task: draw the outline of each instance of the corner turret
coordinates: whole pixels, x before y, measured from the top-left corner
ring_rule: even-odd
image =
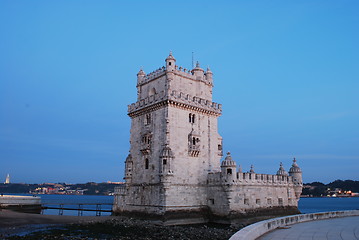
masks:
[[[166,63],[166,70],[169,71],[173,71],[175,68],[176,63],[176,59],[173,57],[172,52],[171,50],[170,53],[168,57],[167,57],[165,61]]]
[[[252,164],[249,172],[250,173],[255,173],[254,168],[254,166]]]
[[[288,174],[283,167],[283,165],[281,161],[280,163],[280,167],[278,171],[277,170],[277,175],[284,176],[288,176]]]
[[[192,72],[191,70],[192,74],[196,77],[196,80],[202,80],[204,77],[204,71],[200,66],[199,62],[197,60],[196,66],[193,70],[192,68]]]
[[[294,188],[296,197],[299,201],[300,196],[302,192],[303,183],[302,182],[302,172],[297,163],[296,164],[296,160],[294,157],[292,166],[289,171],[289,176],[292,176],[295,187]]]
[[[209,67],[208,66],[206,73],[205,71],[206,80],[208,83],[209,84],[213,85],[212,84],[213,80],[213,74]]]
[[[226,178],[224,179],[232,178],[234,179],[236,175],[236,164],[234,160],[233,161],[229,151],[227,154],[226,158],[222,161],[221,166],[221,168],[222,176]]]

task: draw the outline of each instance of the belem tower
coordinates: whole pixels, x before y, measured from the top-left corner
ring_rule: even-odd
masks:
[[[224,223],[236,219],[262,215],[284,215],[298,212],[297,204],[302,190],[302,172],[294,159],[288,175],[281,163],[276,175],[255,173],[253,168],[248,172],[242,172],[228,152],[222,161],[223,153],[222,137],[218,133],[218,118],[221,114],[221,105],[212,101],[213,75],[209,67],[205,72],[198,63],[194,69],[188,69],[176,66],[176,60],[171,53],[165,60],[165,66],[147,74],[141,69],[137,75],[137,102],[128,105],[128,114],[131,119],[130,142],[130,152],[125,162],[125,184],[115,189],[115,197],[113,210],[115,214],[152,218],[164,221],[181,221],[206,222],[210,221]]]

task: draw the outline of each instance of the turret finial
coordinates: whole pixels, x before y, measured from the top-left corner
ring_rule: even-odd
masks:
[[[253,164],[252,166],[251,164],[250,173],[255,173],[254,168]]]

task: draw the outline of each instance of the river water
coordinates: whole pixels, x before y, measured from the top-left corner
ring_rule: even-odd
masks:
[[[100,207],[103,210],[112,210],[113,196],[77,195],[38,195],[41,197],[43,206],[48,207],[59,207],[62,203],[64,208],[78,208],[79,204],[83,204],[82,208],[95,210]],[[328,211],[349,210],[354,210],[359,209],[359,197],[345,198],[328,198],[301,198],[298,205],[299,210],[303,213],[324,212]],[[42,214],[51,215],[58,215],[61,210],[55,209],[44,209]],[[63,210],[63,215],[78,215],[80,211],[74,210]],[[83,216],[96,216],[96,211],[83,211]],[[112,214],[109,212],[101,212],[101,216],[105,216]]]

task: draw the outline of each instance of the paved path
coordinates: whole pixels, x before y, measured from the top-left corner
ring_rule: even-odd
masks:
[[[300,223],[288,226],[288,228],[275,230],[264,235],[257,239],[258,240],[313,240],[359,240],[359,215],[354,217],[337,218]]]

